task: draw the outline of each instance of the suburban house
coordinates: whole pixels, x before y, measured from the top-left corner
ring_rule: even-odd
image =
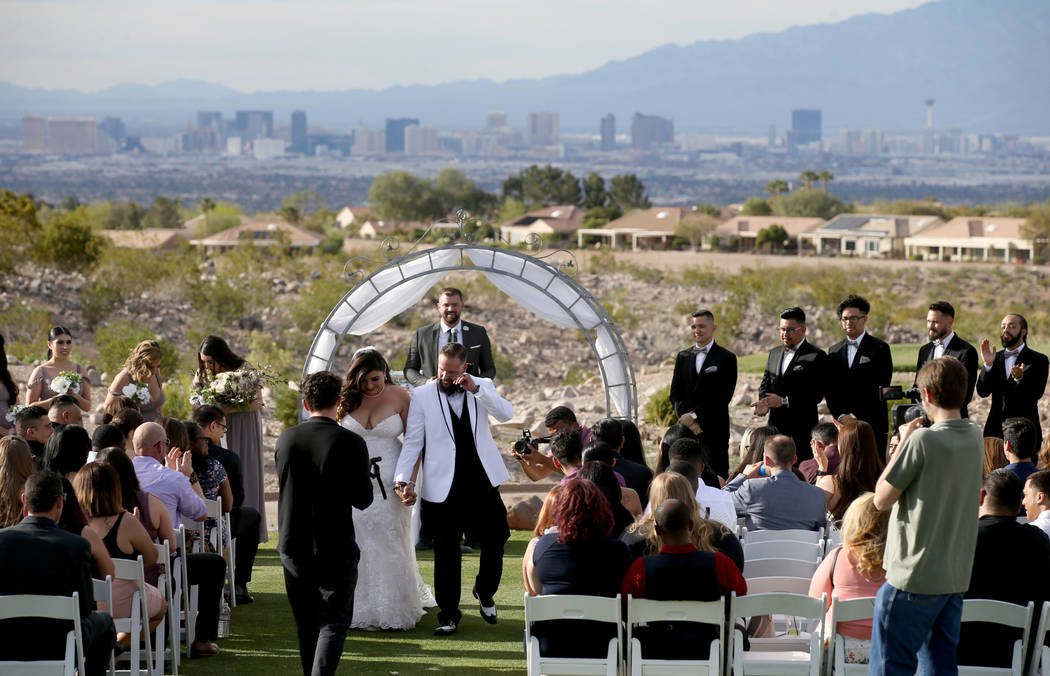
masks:
[[[513,245],[521,244],[530,234],[540,235],[545,243],[570,243],[572,237],[581,226],[585,211],[573,205],[547,207],[529,212],[500,226],[500,235],[503,240]]]
[[[348,228],[352,225],[360,225],[366,220],[369,214],[368,208],[364,206],[344,206],[337,214],[335,218],[340,227],[344,229]]]
[[[985,217],[964,217],[951,218],[948,222],[924,230],[904,240],[904,251],[907,258],[916,257],[927,260],[966,261],[971,260],[1025,263],[1033,261],[1036,244],[1030,239],[1026,238],[1022,232],[1026,219],[1020,218]]]
[[[419,221],[387,221],[371,218],[361,223],[357,237],[364,239],[383,239],[390,236],[399,235],[408,235],[417,230],[424,230],[429,224]]]
[[[817,228],[799,233],[798,238],[800,245],[807,245],[820,255],[841,255],[865,257],[885,257],[904,255],[904,239],[945,223],[938,216],[924,215],[897,215],[841,214]]]
[[[780,225],[787,233],[790,240],[798,243],[801,235],[816,229],[823,225],[826,221],[820,218],[810,217],[757,216],[738,215],[723,223],[716,228],[713,233],[719,240],[722,248],[732,248],[732,242],[736,240],[736,251],[750,251],[755,248],[758,233],[774,225]]]
[[[245,221],[240,225],[201,239],[190,240],[190,244],[203,247],[208,252],[219,251],[247,244],[263,247],[284,244],[295,250],[311,252],[318,247],[323,239],[321,235],[283,221],[277,220],[253,218]]]
[[[108,229],[99,232],[112,244],[117,247],[156,250],[166,250],[177,249],[184,243],[189,241],[189,231],[178,228],[144,228],[146,229],[132,230]]]
[[[631,212],[598,228],[581,229],[577,231],[577,245],[582,248],[586,237],[599,237],[602,245],[607,244],[612,248],[626,247],[629,243],[632,250],[659,248],[668,248],[675,239],[675,229],[681,220],[696,212],[695,207],[661,206]]]

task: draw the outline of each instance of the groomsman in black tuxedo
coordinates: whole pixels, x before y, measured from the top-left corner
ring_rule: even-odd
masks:
[[[978,394],[983,397],[991,395],[992,399],[990,410],[984,428],[984,436],[1003,438],[1002,424],[1005,420],[1012,417],[1026,418],[1034,424],[1036,432],[1036,449],[1041,446],[1042,436],[1037,405],[1045,390],[1048,377],[1048,357],[1027,347],[1028,325],[1026,319],[1020,314],[1008,314],[1003,318],[1000,328],[1000,339],[1004,350],[998,353],[986,338],[981,343],[981,352],[984,364],[979,374],[976,389]]]
[[[714,472],[725,479],[729,475],[728,448],[730,428],[729,404],[735,390],[737,378],[737,359],[735,354],[715,343],[714,335],[718,327],[710,310],[702,309],[691,313],[689,325],[695,345],[677,354],[670,390],[670,400],[681,424],[690,428],[707,449]]]
[[[457,288],[449,287],[442,290],[437,306],[440,316],[438,321],[418,328],[414,333],[404,368],[405,377],[415,387],[421,386],[436,377],[438,353],[444,345],[451,342],[463,345],[467,350],[467,372],[471,375],[491,379],[495,377],[495,367],[489,338],[483,326],[460,320],[464,305],[462,292]]]
[[[795,442],[798,462],[811,458],[810,433],[818,421],[817,406],[823,397],[826,382],[827,354],[806,340],[806,317],[803,308],[789,307],[780,314],[779,334],[782,345],[771,350],[759,390],[760,399],[753,404],[756,417],[769,413],[769,424],[776,427],[780,433],[790,436]]]
[[[912,387],[917,386],[917,373],[928,362],[944,356],[952,356],[962,362],[968,375],[967,390],[961,412],[962,418],[968,418],[967,405],[972,399],[977,378],[978,358],[976,349],[969,343],[958,336],[953,329],[955,310],[948,301],[935,301],[928,306],[927,325],[930,342],[920,348],[916,368],[916,380]]]
[[[828,349],[828,374],[826,401],[830,412],[836,420],[847,414],[869,423],[873,429],[880,452],[885,456],[888,424],[888,409],[881,397],[881,388],[890,385],[893,369],[889,345],[865,331],[871,304],[862,297],[851,294],[838,305],[838,316],[847,338]]]

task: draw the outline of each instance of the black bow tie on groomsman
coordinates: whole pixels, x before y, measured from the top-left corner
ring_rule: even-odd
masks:
[[[1013,350],[1004,350],[1003,354],[1005,359],[1018,355],[1022,348],[1018,348]]]
[[[706,345],[708,346],[701,347],[694,345],[692,349],[694,354],[708,354],[710,344]]]
[[[858,340],[849,340],[848,338],[847,343],[849,346],[858,347],[860,341]]]

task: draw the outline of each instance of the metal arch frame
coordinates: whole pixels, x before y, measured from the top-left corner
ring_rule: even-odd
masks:
[[[546,261],[515,251],[494,247],[458,243],[408,253],[380,267],[367,276],[359,279],[333,308],[317,331],[305,360],[302,373],[305,378],[311,358],[323,359],[326,367],[330,369],[339,346],[360,315],[385,294],[391,293],[408,281],[437,272],[448,272],[474,270],[514,278],[542,292],[572,318],[594,354],[603,380],[608,415],[614,416],[605,361],[620,354],[624,363],[627,389],[627,416],[637,423],[638,409],[637,385],[632,363],[621,335],[612,319],[597,300],[574,279]],[[592,329],[585,328],[571,309],[546,290],[556,280],[563,282],[580,296],[573,304],[584,301],[600,319],[600,324]],[[553,274],[544,287],[521,276],[527,263],[537,264]],[[615,344],[615,350],[604,358],[599,355],[594,334],[601,325],[607,329]],[[374,276],[393,268],[398,268],[402,279],[385,291],[380,291],[373,281]],[[358,309],[349,303],[350,296],[359,288],[370,283],[378,294]],[[338,309],[344,304],[355,313],[341,332],[337,333],[328,326]],[[518,275],[495,268],[496,254],[510,256],[522,260]],[[432,253],[449,250],[459,250],[459,265],[433,266]],[[337,336],[331,355],[325,357],[313,353],[322,335],[326,330]],[[407,277],[401,265],[424,257],[430,259],[430,268]],[[470,250],[492,252],[491,264],[487,266],[466,262],[465,253]]]

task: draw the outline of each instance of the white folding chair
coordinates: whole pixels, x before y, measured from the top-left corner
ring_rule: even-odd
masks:
[[[626,621],[629,650],[628,666],[631,676],[644,676],[648,674],[663,676],[689,676],[706,672],[711,676],[720,676],[722,651],[725,644],[725,598],[710,602],[688,601],[660,601],[645,599],[638,599],[628,596]],[[707,660],[673,660],[642,657],[643,645],[635,634],[635,626],[651,622],[693,622],[717,626],[717,638],[711,641]]]
[[[131,618],[114,619],[117,632],[128,632],[131,636],[130,667],[127,673],[134,674],[146,673],[155,676],[161,676],[164,672],[164,642],[166,627],[166,617],[162,618],[155,631],[155,635],[148,628],[149,621],[148,604],[144,574],[143,558],[140,554],[135,560],[113,558],[115,580],[127,580],[135,582],[137,586],[132,599]],[[140,635],[142,636],[143,650],[146,657],[146,671],[142,671],[140,656]],[[125,673],[122,669],[118,673]]]
[[[844,636],[838,632],[838,624],[842,622],[872,619],[874,614],[875,597],[865,597],[846,600],[840,600],[833,595],[831,610],[831,618],[825,631],[828,638],[828,648],[827,663],[831,666],[830,674],[852,674],[863,676],[868,673],[868,664],[845,664],[845,655]]]
[[[527,659],[527,676],[578,674],[616,676],[620,670],[620,646],[622,638],[621,609],[620,594],[613,598],[577,595],[557,595],[531,596],[526,593],[524,597]],[[617,637],[610,639],[606,655],[599,658],[584,658],[548,657],[540,656],[540,639],[532,635],[532,622],[564,619],[596,621],[615,624]]]
[[[747,578],[748,594],[766,593],[785,593],[808,594],[812,578],[776,576]]]
[[[959,674],[969,676],[984,675],[1023,676],[1025,658],[1034,612],[1034,602],[1029,602],[1027,606],[1022,606],[999,601],[984,599],[965,599],[963,603],[962,622],[983,622],[997,624],[1022,630],[1022,638],[1014,642],[1011,664],[1010,668],[1002,667],[986,667],[963,665],[958,666]]]
[[[204,499],[206,510],[205,519],[214,519],[216,524],[211,531],[209,539],[216,553],[222,553],[222,537],[225,521],[222,509],[221,497],[214,500]],[[192,520],[184,516],[183,523],[188,533],[196,533],[198,537],[194,543],[193,552],[202,552],[206,551],[204,544],[205,522]]]
[[[802,635],[785,639],[750,639],[751,649],[744,652],[742,631],[735,627],[736,619],[764,615],[788,615],[814,621],[823,619],[826,600],[826,593],[819,598],[796,594],[775,593],[747,595],[739,597],[733,592],[730,599],[729,622],[734,629],[730,638],[730,662],[726,672],[738,676],[749,674],[774,674],[778,675],[799,674],[818,676],[821,672],[823,660],[823,642],[818,631],[811,632],[808,637]],[[801,640],[805,640],[809,651],[799,649]]]
[[[113,610],[112,589],[112,576],[108,574],[104,580],[93,578],[93,594],[97,604],[101,602],[105,604],[105,612],[112,614]],[[109,672],[110,676],[115,675],[115,655],[111,651],[109,663]]]
[[[841,545],[843,534],[841,530],[829,526],[825,538],[825,554],[834,548]]]
[[[818,543],[824,537],[824,529],[814,531],[797,529],[777,530],[758,529],[756,530],[745,530],[743,541],[753,543],[774,540],[782,541],[787,540],[812,543]]]
[[[804,560],[819,560],[823,558],[824,548],[823,540],[813,543],[794,540],[766,540],[757,542],[745,541],[742,546],[745,562],[745,569],[747,560],[766,558],[780,558]]]
[[[819,565],[819,560],[801,560],[786,558],[759,558],[760,559],[745,560],[744,574],[746,579],[761,577],[794,577],[811,578]]]
[[[72,676],[85,673],[85,657],[79,603],[79,593],[75,592],[70,596],[26,595],[0,596],[0,620],[20,618],[42,618],[73,621],[73,629],[66,634],[64,659],[57,660],[21,661],[0,661],[0,674],[7,676],[17,676],[35,674],[61,674],[65,676]]]
[[[167,606],[166,622],[168,630],[168,642],[170,646],[170,658],[174,676],[178,676],[178,671],[180,654],[179,647],[179,599],[175,598],[173,587],[173,571],[169,541],[165,540],[162,544],[154,543],[157,553],[157,564],[163,569],[158,579],[158,588],[164,596]],[[164,652],[166,659],[169,653],[166,648]]]
[[[1050,662],[1047,658],[1050,654],[1050,647],[1044,646],[1048,630],[1050,630],[1050,601],[1044,601],[1040,614],[1033,645],[1033,649],[1036,653],[1031,656],[1028,676],[1036,676],[1040,666],[1040,660],[1042,655],[1042,666],[1043,674],[1050,676]]]
[[[231,608],[236,607],[235,563],[236,559],[236,539],[233,537],[230,512],[223,513],[223,524],[228,544],[227,549],[227,584],[230,591],[229,595]]]
[[[191,646],[195,639],[195,627],[197,611],[197,590],[195,585],[191,588],[189,584],[187,571],[188,555],[185,524],[181,524],[175,534],[178,557],[173,565],[173,582],[177,585],[173,592],[173,600],[177,603],[181,602],[181,606],[178,611],[181,616],[181,631],[185,645],[185,654],[188,659],[191,655]]]

